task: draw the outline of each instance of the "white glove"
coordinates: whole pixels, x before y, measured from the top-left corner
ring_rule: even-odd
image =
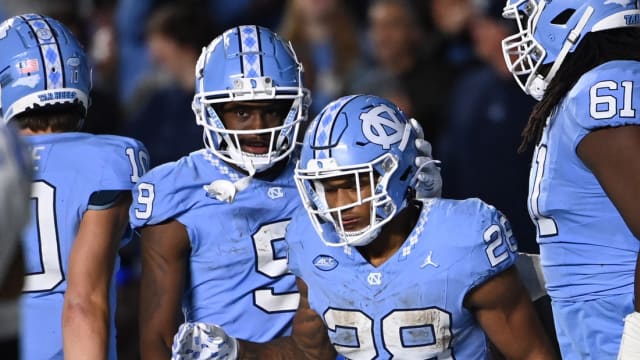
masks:
[[[621,340],[620,347],[617,359],[620,360],[627,360],[640,359],[640,312],[633,312],[625,317],[624,324],[624,328]]]
[[[409,122],[412,127],[417,133],[417,137],[415,144],[418,154],[415,160],[415,164],[418,168],[415,177],[417,181],[416,186],[416,198],[420,199],[436,197],[440,197],[442,190],[442,180],[439,167],[440,161],[432,159],[432,147],[430,143],[424,139],[424,133],[422,127],[413,117]]]
[[[239,342],[234,337],[227,335],[223,329],[216,325],[196,322],[194,323],[185,323],[180,326],[178,331],[174,338],[172,349],[172,360],[218,360],[233,360],[237,359]]]

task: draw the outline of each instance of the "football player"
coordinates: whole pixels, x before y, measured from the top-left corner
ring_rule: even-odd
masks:
[[[477,199],[459,201],[436,198],[414,201],[414,188],[418,171],[414,162],[417,152],[412,145],[417,135],[397,105],[376,96],[356,95],[341,98],[329,104],[314,120],[306,133],[294,177],[304,206],[294,214],[286,233],[289,267],[296,276],[301,298],[293,323],[292,336],[261,344],[238,341],[218,327],[210,326],[195,333],[199,337],[178,335],[176,340],[186,343],[205,343],[218,355],[212,358],[247,358],[334,359],[337,354],[354,359],[394,358],[409,359],[485,359],[489,356],[487,344],[489,338],[505,356],[515,359],[552,359],[553,355],[528,295],[514,267],[516,243],[507,220],[499,211]],[[205,332],[214,340],[206,342]]]
[[[637,45],[640,34],[640,9],[637,0],[567,0],[553,1],[531,0],[508,0],[503,15],[515,21],[519,31],[503,40],[503,52],[508,67],[523,90],[539,101],[532,112],[524,134],[524,146],[531,142],[537,143],[531,167],[528,207],[531,217],[537,227],[537,236],[547,291],[551,298],[556,331],[563,359],[614,359],[619,350],[625,316],[629,340],[621,351],[624,359],[640,359],[640,304],[634,297],[634,276],[640,244],[640,157],[640,50]],[[640,295],[640,277],[635,278],[635,293]]]
[[[204,127],[205,147],[174,162],[158,166],[141,178],[134,190],[130,215],[133,226],[141,231],[142,268],[141,289],[141,350],[143,359],[168,359],[171,355],[172,340],[181,322],[202,322],[223,324],[233,336],[256,341],[265,341],[289,333],[291,318],[299,299],[294,277],[288,272],[283,242],[285,229],[299,203],[293,181],[293,165],[290,156],[309,101],[307,91],[302,85],[302,68],[289,44],[267,28],[255,26],[241,26],[229,29],[210,43],[202,52],[196,67],[196,91],[193,106],[198,124]]]
[[[14,16],[0,24],[0,67],[2,116],[5,122],[15,125],[31,147],[34,171],[31,195],[31,221],[24,232],[23,243],[26,272],[21,303],[21,358],[25,360],[63,358],[68,359],[116,359],[114,315],[115,311],[114,270],[118,268],[117,250],[128,238],[128,208],[131,201],[130,189],[147,166],[148,157],[142,144],[132,139],[106,135],[93,135],[79,132],[88,108],[91,73],[86,54],[72,33],[55,19],[37,14]]]

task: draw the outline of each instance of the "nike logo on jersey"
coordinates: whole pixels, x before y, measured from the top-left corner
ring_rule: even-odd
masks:
[[[437,268],[439,265],[432,261],[432,251],[430,251],[427,257],[422,265],[420,265],[420,268],[424,268],[430,265]]]

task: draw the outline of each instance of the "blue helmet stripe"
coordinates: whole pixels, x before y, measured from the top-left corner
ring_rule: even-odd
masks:
[[[60,46],[60,40],[57,41],[52,38],[52,42],[46,46],[46,51],[44,47],[42,51],[45,56],[45,61],[49,55],[54,61],[51,63],[47,63],[47,80],[53,82],[54,88],[67,88],[66,75],[64,68],[62,53]],[[46,24],[50,31],[53,31],[47,19],[43,19],[44,23]],[[66,35],[60,34],[60,39]],[[56,72],[52,72],[53,68],[58,70]]]
[[[36,36],[40,49],[40,55],[42,60],[42,64],[46,80],[46,89],[53,89],[65,87],[65,78],[63,66],[61,60],[61,56],[59,47],[53,35],[53,30],[45,19],[41,16],[31,14],[23,16]]]
[[[340,98],[327,106],[322,114],[316,129],[313,145],[316,159],[322,159],[329,158],[331,155],[330,151],[331,137],[335,123],[336,116],[342,109],[355,95]]]
[[[29,26],[29,27],[35,36],[36,31],[33,27],[29,20],[34,19],[40,19],[41,17],[37,15],[33,14],[26,14],[22,16],[17,16],[26,22]],[[41,49],[39,52],[40,56],[40,60],[39,66],[44,66],[45,62]],[[45,90],[48,89],[47,83],[45,81]]]
[[[260,48],[259,33],[257,27],[252,25],[253,26],[241,26],[238,28],[240,37],[241,47],[240,49],[241,53],[243,73],[245,78],[253,78],[262,76],[262,60],[260,54],[261,49]]]

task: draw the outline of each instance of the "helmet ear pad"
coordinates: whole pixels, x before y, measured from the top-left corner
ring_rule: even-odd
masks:
[[[87,56],[82,46],[68,28],[50,17],[36,14],[26,14],[9,18],[0,25],[0,46],[3,50],[0,54],[0,77],[2,81],[2,90],[0,94],[1,112],[6,123],[19,114],[33,110],[63,106],[77,107],[83,119],[90,104],[89,97],[92,80]]]
[[[193,105],[198,124],[204,127],[206,147],[223,160],[236,165],[246,170],[254,169],[259,172],[267,169],[290,155],[299,131],[299,123],[306,119],[307,109],[310,102],[308,90],[302,86],[302,66],[297,59],[291,45],[267,28],[256,26],[239,26],[227,30],[204,48],[196,67],[196,92]],[[221,110],[226,103],[235,102],[278,102],[287,100],[291,104],[282,111],[282,124],[276,127],[248,130],[231,129],[223,120],[223,114]],[[243,151],[238,145],[238,138],[247,135],[269,136],[269,144],[273,144],[270,153],[258,155]]]

